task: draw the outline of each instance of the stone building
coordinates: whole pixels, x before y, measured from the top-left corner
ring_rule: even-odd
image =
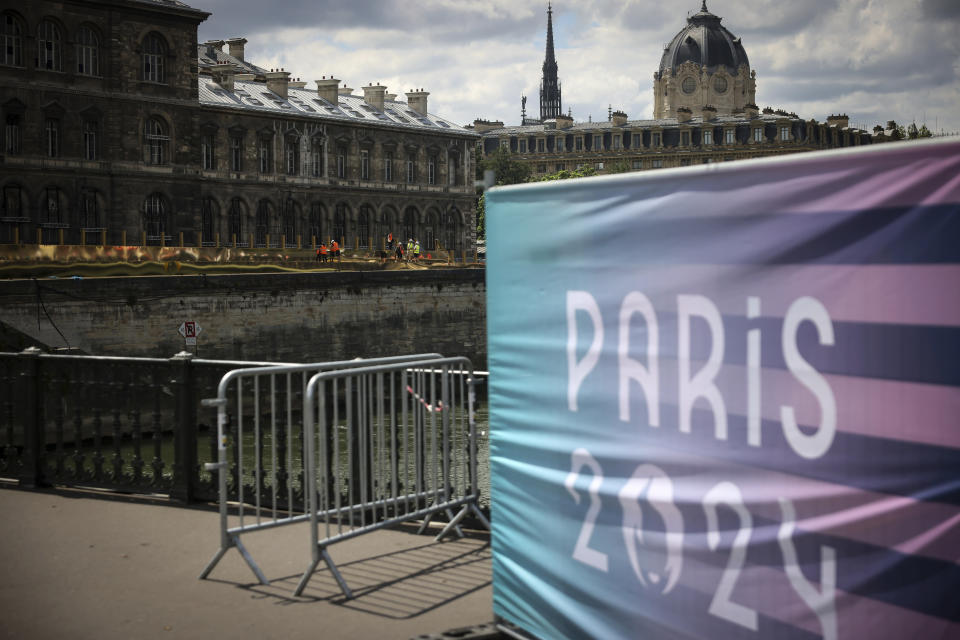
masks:
[[[25,3],[0,2],[0,108],[4,124],[0,176],[0,242],[81,242],[177,244],[183,236],[187,245],[292,246],[336,238],[349,247],[379,246],[384,236],[417,237],[428,248],[440,246],[459,252],[472,250],[475,236],[472,154],[477,135],[428,111],[428,91],[408,91],[403,102],[382,85],[370,83],[357,95],[331,75],[321,77],[312,88],[282,70],[264,70],[245,58],[243,38],[197,44],[197,26],[210,15],[176,0],[35,0]]]
[[[475,120],[472,128],[481,135],[480,152],[486,156],[503,147],[530,165],[534,176],[590,166],[600,173],[665,168],[769,156],[795,152],[870,144],[873,138],[866,132],[850,127],[847,115],[832,115],[824,122],[803,119],[782,109],[760,108],[755,104],[756,77],[740,39],[721,25],[721,18],[709,12],[704,0],[700,11],[687,18],[687,24],[664,49],[659,69],[654,74],[654,120],[631,120],[625,112],[611,110],[606,121],[576,123],[570,113],[537,121],[524,120],[521,126],[505,126],[502,121]],[[553,60],[552,20],[548,18],[547,60]]]

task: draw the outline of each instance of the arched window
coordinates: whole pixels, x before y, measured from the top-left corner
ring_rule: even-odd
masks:
[[[167,208],[165,198],[160,193],[153,193],[146,198],[144,205],[144,213],[143,228],[146,234],[148,243],[160,243],[161,239],[166,237],[168,231],[167,218]]]
[[[87,188],[81,191],[79,213],[79,226],[88,231],[94,231],[102,228],[100,209],[98,203],[97,192],[93,189]]]
[[[202,244],[205,246],[211,246],[216,244],[217,220],[218,207],[214,198],[208,196],[203,199],[201,213],[201,226]]]
[[[426,222],[422,232],[423,236],[421,244],[421,248],[425,252],[436,249],[436,236],[437,216],[434,211],[428,211]]]
[[[325,239],[322,236],[322,227],[323,209],[321,204],[316,202],[311,204],[309,219],[309,234],[312,240],[318,243],[324,242]]]
[[[231,244],[235,242],[240,243],[244,243],[244,227],[243,222],[245,211],[243,201],[238,197],[233,197],[231,201],[228,213],[228,232],[230,235],[228,239]]]
[[[44,20],[40,22],[38,29],[38,68],[43,70],[58,71],[62,71],[62,38],[60,30],[56,24],[49,20]]]
[[[284,143],[285,147],[285,166],[287,175],[296,176],[300,175],[300,139],[298,135],[290,134],[285,137]]]
[[[0,53],[0,59],[3,65],[12,66],[23,66],[23,26],[19,19],[10,13],[4,13],[2,27],[2,53]]]
[[[417,212],[416,208],[411,206],[405,210],[403,220],[403,226],[402,241],[414,238],[416,234],[416,224]]]
[[[373,213],[372,207],[368,205],[364,205],[360,207],[358,218],[358,224],[357,233],[360,248],[370,248],[370,224]]]
[[[346,223],[348,212],[348,208],[345,204],[341,203],[336,206],[336,208],[334,216],[332,234],[333,232],[333,238],[342,244],[345,242],[346,232]]]
[[[166,56],[167,47],[165,41],[159,34],[151,33],[145,38],[142,49],[143,76],[143,80],[148,82],[161,83],[165,83],[165,77],[164,60]]]
[[[169,136],[165,123],[159,118],[154,117],[147,119],[145,127],[145,158],[147,163],[153,165],[162,165],[168,163],[168,150]]]
[[[288,197],[285,203],[283,210],[282,228],[281,231],[284,238],[284,242],[288,245],[292,243],[295,245],[296,239],[296,227],[297,207],[296,203],[293,199]]]
[[[455,257],[459,255],[462,249],[460,214],[455,208],[446,213],[443,225],[442,248],[455,253]]]
[[[81,26],[78,31],[77,36],[77,70],[78,74],[91,76],[100,76],[99,63],[99,53],[100,45],[99,38],[95,31],[87,26]]]
[[[272,216],[272,206],[268,200],[263,199],[258,202],[254,231],[255,237],[255,246],[262,247],[267,246],[267,237],[270,233],[271,220]]]

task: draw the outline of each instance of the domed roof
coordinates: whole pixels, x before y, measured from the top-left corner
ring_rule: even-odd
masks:
[[[690,61],[700,65],[712,73],[722,64],[734,73],[742,65],[749,67],[748,58],[739,38],[735,36],[727,29],[721,25],[721,18],[709,12],[706,5],[706,0],[703,0],[701,11],[687,18],[688,25],[676,35],[664,51],[657,77],[661,77],[666,73],[673,73],[685,62]]]

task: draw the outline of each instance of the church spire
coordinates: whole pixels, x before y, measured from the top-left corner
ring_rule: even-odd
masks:
[[[543,73],[540,92],[540,120],[555,118],[562,113],[561,96],[561,89],[557,74],[557,63],[555,58],[552,19],[552,6],[548,1],[548,15],[545,59],[542,67]]]

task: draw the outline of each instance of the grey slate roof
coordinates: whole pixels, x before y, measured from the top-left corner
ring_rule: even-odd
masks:
[[[209,46],[202,42],[198,47],[197,58],[198,56],[198,64],[201,69],[214,67],[218,64],[229,63],[235,66],[240,73],[252,73],[258,75],[264,75],[268,71],[247,61],[243,61],[218,48]]]
[[[292,87],[288,88],[288,98],[284,99],[268,90],[265,83],[245,80],[235,80],[234,91],[229,92],[206,76],[199,76],[199,103],[206,105],[231,108],[253,112],[295,115],[330,121],[361,122],[374,126],[388,126],[432,131],[438,133],[454,133],[474,137],[476,134],[450,121],[433,114],[424,117],[410,109],[405,102],[386,101],[382,112],[364,101],[360,96],[340,95],[336,106],[319,97],[316,90]]]
[[[200,9],[190,6],[179,0],[127,0],[136,3],[151,5],[158,7],[163,7],[189,11],[206,14],[209,15],[209,13]]]

